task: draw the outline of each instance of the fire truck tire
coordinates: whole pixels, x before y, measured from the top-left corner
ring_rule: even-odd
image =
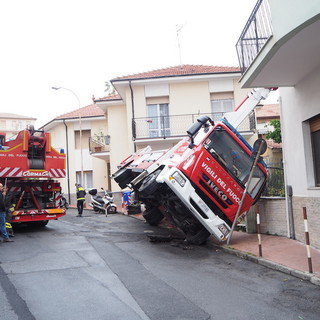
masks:
[[[32,226],[37,227],[45,227],[48,223],[50,221],[46,220],[42,220],[44,221],[37,221],[28,223]]]
[[[143,180],[142,184],[139,189],[139,195],[143,197],[146,197],[155,193],[158,189],[160,185],[156,180],[161,171],[162,170],[158,170],[148,176]]]
[[[161,211],[157,208],[152,208],[143,212],[143,216],[146,221],[152,226],[157,226],[161,221],[164,217],[164,216]]]
[[[202,229],[201,229],[196,233],[189,233],[191,232],[186,233],[186,239],[188,243],[196,245],[201,245],[205,243],[209,237],[210,235],[209,231],[208,231],[204,228]]]

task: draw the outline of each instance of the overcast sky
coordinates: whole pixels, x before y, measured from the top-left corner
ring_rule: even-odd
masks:
[[[105,82],[115,77],[184,64],[196,64],[220,66],[239,66],[235,45],[256,3],[256,0],[139,0],[54,0],[12,0],[0,2],[1,49],[0,58],[0,112],[9,112],[38,118],[37,127],[48,122],[58,115],[77,109],[79,105],[77,99],[67,90],[52,91],[51,86],[67,87],[79,97],[81,107],[92,104],[92,94],[97,98],[104,96]]]

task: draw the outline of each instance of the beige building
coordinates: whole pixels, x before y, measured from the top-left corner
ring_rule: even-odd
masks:
[[[110,138],[110,165],[111,173],[115,172],[120,162],[135,151],[149,145],[154,150],[168,149],[186,135],[186,131],[200,114],[210,115],[215,120],[220,119],[224,112],[232,111],[242,102],[248,93],[248,89],[241,89],[239,85],[240,73],[239,68],[231,67],[221,67],[197,65],[180,65],[180,66],[151,71],[112,79],[111,83],[119,94],[95,100],[97,106],[103,110],[107,119],[108,134]],[[240,132],[250,141],[256,139],[255,126],[249,120],[241,125]],[[118,185],[111,180],[112,191],[120,191]],[[253,114],[251,119],[255,119]]]
[[[8,139],[12,136],[16,135],[18,132],[23,130],[32,125],[34,126],[35,124],[36,118],[10,113],[0,113],[0,132],[5,133],[6,133],[6,138]]]
[[[320,97],[320,43],[319,39],[320,21],[320,2],[316,0],[305,1],[301,0],[292,1],[288,0],[259,0],[256,5],[237,43],[237,48],[242,75],[241,82],[241,88],[266,87],[279,87],[281,121],[287,203],[286,207],[287,229],[287,236],[305,241],[305,228],[303,212],[304,207],[307,213],[310,241],[311,245],[320,248],[320,239],[319,235],[320,223],[319,209],[320,205],[320,109],[319,105]]]
[[[92,188],[100,189],[102,187],[105,189],[110,189],[110,178],[108,174],[109,170],[108,165],[110,157],[107,132],[108,132],[107,123],[105,116],[101,109],[94,104],[92,104],[57,117],[40,128],[51,133],[52,146],[58,150],[63,149],[67,155],[66,165],[67,171],[67,178],[61,179],[62,189],[65,194],[69,196],[70,203],[75,203],[75,184],[80,183],[88,190]],[[90,156],[93,154],[97,155],[94,157]],[[80,178],[83,174],[83,180]]]

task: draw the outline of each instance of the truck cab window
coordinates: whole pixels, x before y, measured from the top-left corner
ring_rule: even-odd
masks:
[[[252,163],[253,160],[250,157],[229,134],[226,130],[218,127],[204,142],[204,147],[219,163],[238,183],[244,187],[248,180]],[[256,167],[250,185],[248,189],[248,193],[254,198],[260,185],[264,182],[265,177],[259,167]]]

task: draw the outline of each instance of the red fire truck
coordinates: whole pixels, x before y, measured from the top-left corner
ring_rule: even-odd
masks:
[[[153,151],[148,147],[130,156],[121,163],[118,171],[112,175],[121,188],[130,187],[134,193],[135,198],[145,204],[146,210],[142,213],[148,224],[157,225],[166,216],[178,226],[185,234],[187,239],[190,243],[199,244],[204,243],[211,234],[219,241],[225,241],[230,237],[239,217],[245,214],[249,209],[259,198],[266,184],[267,172],[265,165],[260,155],[265,152],[265,141],[258,139],[253,149],[239,133],[236,128],[261,100],[267,97],[271,89],[260,88],[252,90],[240,106],[233,112],[224,115],[223,119],[215,123],[207,116],[200,117],[187,131],[188,136],[181,141],[171,149],[162,151]]]
[[[57,219],[66,213],[65,208],[61,207],[61,188],[60,184],[56,179],[65,177],[66,173],[65,166],[66,156],[63,150],[59,152],[51,146],[51,139],[50,133],[46,133],[42,131],[36,130],[31,126],[30,128],[19,132],[14,139],[6,140],[6,133],[0,133],[0,181],[8,190],[8,196],[13,207],[12,223],[33,223],[34,225],[43,226],[47,224],[49,220]]]

